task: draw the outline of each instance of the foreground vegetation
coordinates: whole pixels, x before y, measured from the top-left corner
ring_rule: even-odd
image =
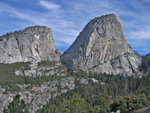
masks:
[[[28,111],[28,107],[25,103],[24,100],[21,99],[20,101],[20,95],[16,95],[13,101],[9,104],[8,109],[4,109],[3,112],[4,113],[30,113]]]
[[[150,106],[150,74],[146,77],[139,78],[137,77],[127,77],[102,74],[100,75],[95,75],[91,76],[98,80],[98,83],[93,83],[90,78],[89,80],[89,84],[83,85],[76,84],[76,89],[68,92],[59,96],[55,99],[50,100],[50,102],[40,110],[36,113],[108,113],[112,112],[121,111],[121,113],[128,113],[145,107]]]
[[[18,84],[24,84],[29,85],[27,84],[34,85],[39,85],[45,82],[52,81],[52,80],[56,80],[56,79],[58,80],[62,77],[54,76],[56,75],[50,76],[44,76],[32,77],[26,76],[20,75],[22,76],[16,76],[15,73],[17,70],[28,70],[30,69],[29,64],[31,63],[27,62],[17,62],[19,63],[7,64],[1,64],[0,62],[0,89],[1,87],[6,89],[6,94],[9,90],[9,92],[19,91],[21,89],[18,86]],[[37,65],[40,67],[45,66],[51,66],[55,64],[54,62],[43,61]],[[65,69],[64,66],[60,65],[59,68],[61,69]],[[68,75],[67,73],[66,75]]]
[[[87,76],[86,73],[81,70],[79,70],[77,74],[73,75],[76,78],[81,78],[79,77],[85,78],[88,82],[88,84],[80,84],[76,83],[76,85],[75,89],[50,100],[48,104],[46,105],[41,109],[36,112],[39,113],[109,113],[119,111],[121,111],[121,113],[128,113],[145,107],[150,106],[150,72],[147,77],[143,76],[142,78],[136,77],[131,76],[131,77],[127,76],[125,77],[121,75],[117,75],[97,74],[90,74],[90,76]],[[44,82],[56,79],[59,79],[55,76],[52,76],[55,78],[49,77],[45,77],[47,76],[32,78],[33,77],[20,76],[16,76],[15,77],[14,72],[19,69],[29,69],[29,63],[16,63],[12,64],[0,64],[0,86],[6,88],[6,90],[11,91],[15,91],[19,90],[17,84],[24,84],[39,85],[43,83]],[[9,104],[8,109],[4,109],[4,113],[29,113],[27,109],[29,105],[26,105],[24,101],[19,99],[21,98],[17,95],[14,99],[15,100]],[[53,64],[53,62],[50,63],[46,62],[41,62],[38,66],[48,66]],[[98,80],[95,84],[92,80],[92,78]]]

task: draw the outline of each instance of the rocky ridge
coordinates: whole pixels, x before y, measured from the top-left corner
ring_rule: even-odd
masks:
[[[108,14],[110,15],[106,15],[99,17],[98,17],[92,20],[88,23],[72,45],[62,56],[61,58],[65,65],[69,67],[72,67],[72,69],[81,69],[88,72],[98,73],[117,74],[121,74],[131,76],[131,75],[135,75],[139,73],[138,68],[141,63],[142,59],[141,57],[134,53],[135,52],[131,49],[126,40],[123,32],[122,27],[117,16],[114,14]]]

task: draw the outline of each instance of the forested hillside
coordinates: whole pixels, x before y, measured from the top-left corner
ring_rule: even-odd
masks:
[[[135,110],[149,106],[150,106],[150,72],[147,77],[137,78],[139,77],[128,77],[109,75],[103,74],[97,75],[93,75],[88,78],[89,83],[85,85],[80,85],[76,84],[76,89],[72,91],[67,92],[67,93],[60,96],[55,99],[50,100],[50,102],[40,110],[36,113],[108,113],[112,112],[121,111],[121,113],[128,113]],[[95,83],[93,83],[92,78],[95,78],[95,80],[99,80]]]
[[[76,78],[76,80],[79,78],[83,78],[85,79],[87,83],[85,84],[81,84],[76,81],[75,88],[75,89],[70,91],[55,98],[55,97],[51,99],[50,100],[43,108],[37,111],[37,113],[108,113],[112,112],[121,111],[121,113],[128,113],[145,107],[150,106],[150,72],[147,76],[143,76],[142,78],[131,76],[132,77],[126,76],[126,77],[119,75],[96,74],[92,74],[88,77],[85,72],[81,70],[77,70],[79,71],[75,75],[71,75]],[[7,109],[4,109],[4,113],[17,113],[15,112],[24,113],[29,113],[27,109],[28,109],[29,105],[27,104],[22,100],[21,100],[19,95],[16,95],[13,102],[10,103]],[[29,79],[25,77],[26,78],[19,78],[11,81],[16,81],[18,83],[25,83],[24,79],[25,80],[30,81],[34,83],[35,80],[36,84],[41,83],[42,79]],[[5,84],[12,85],[7,82],[4,84],[5,82],[1,80],[2,85],[7,85]],[[22,64],[15,64],[13,65],[17,65],[12,67],[20,66]],[[12,90],[16,90],[15,86],[14,85]],[[6,78],[10,81],[11,83],[10,79]],[[44,78],[47,79],[49,78]],[[21,80],[20,82],[18,81]]]

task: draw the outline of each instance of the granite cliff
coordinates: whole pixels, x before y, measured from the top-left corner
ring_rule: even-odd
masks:
[[[16,32],[5,35],[1,37],[0,38],[0,63],[6,63],[25,62],[38,62],[43,60],[47,60],[51,61],[53,60],[58,61],[59,59],[59,55],[56,54],[56,49],[53,40],[50,28],[43,26],[31,26],[33,27],[29,27],[21,31]]]
[[[121,74],[130,76],[139,73],[138,68],[141,63],[142,58],[136,54],[134,52],[130,47],[127,42],[124,35],[122,28],[122,27],[117,16],[113,14],[108,14],[110,15],[106,15],[99,17],[95,18],[88,23],[72,45],[62,56],[61,58],[65,65],[69,67],[72,67],[72,69],[78,69],[78,68],[88,72],[98,73],[117,74]]]
[[[60,60],[60,56],[62,52],[58,50],[56,50],[53,40],[51,29],[45,26],[31,26],[33,27],[28,27],[21,31],[11,32],[13,33],[7,33],[7,34],[0,37],[0,64],[1,68],[0,73],[0,113],[2,113],[4,109],[6,109],[10,103],[14,101],[15,96],[19,94],[21,99],[25,100],[25,104],[29,104],[29,106],[28,110],[30,113],[34,113],[39,109],[41,108],[48,103],[50,99],[75,88],[75,82],[74,77],[70,77],[68,73],[66,71],[66,67],[62,64]],[[23,82],[26,81],[27,78],[27,82]]]

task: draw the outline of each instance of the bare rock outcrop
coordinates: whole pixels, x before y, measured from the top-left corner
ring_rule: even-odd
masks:
[[[31,113],[35,113],[38,109],[40,109],[49,102],[51,98],[54,98],[58,96],[63,93],[65,93],[70,90],[73,90],[75,87],[75,79],[72,77],[67,77],[59,80],[55,80],[47,82],[44,83],[39,86],[25,85],[20,85],[18,86],[23,88],[22,89],[19,93],[18,92],[14,93],[10,93],[6,94],[4,92],[2,93],[0,92],[0,109],[0,113],[5,109],[3,108],[7,108],[7,107],[13,100],[16,95],[19,94],[20,95],[20,99],[22,99],[26,102],[25,103],[29,105],[28,111]],[[30,89],[26,89],[26,87],[31,87]],[[0,91],[2,90],[4,89],[0,88]]]
[[[69,67],[72,67],[73,69],[78,68],[88,72],[98,73],[117,74],[121,74],[130,76],[139,73],[138,68],[141,63],[142,58],[136,54],[134,52],[130,47],[127,42],[124,35],[122,28],[122,27],[117,16],[113,14],[108,14],[110,15],[106,15],[99,17],[98,17],[92,20],[88,23],[72,45],[62,56],[61,58],[65,65]]]
[[[0,63],[6,63],[25,62],[38,62],[43,60],[47,60],[51,61],[53,60],[58,61],[59,59],[59,55],[56,54],[56,49],[53,40],[50,28],[43,26],[31,26],[33,27],[29,27],[21,31],[17,31],[12,33],[9,33],[5,35],[0,37]]]

